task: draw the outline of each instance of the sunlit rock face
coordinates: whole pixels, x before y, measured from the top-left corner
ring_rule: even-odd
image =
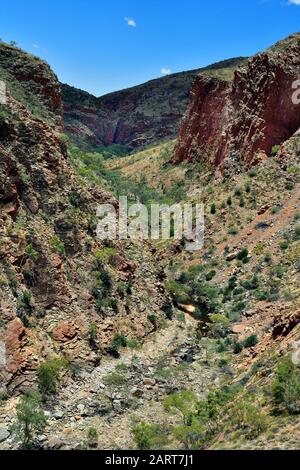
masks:
[[[250,59],[235,72],[233,81],[229,84],[215,78],[211,79],[199,76],[195,82],[191,94],[189,107],[186,115],[182,121],[174,161],[191,161],[196,160],[223,166],[230,161],[243,161],[249,166],[271,156],[273,146],[281,144],[291,137],[299,128],[300,124],[299,106],[294,102],[293,97],[295,90],[294,82],[299,79],[300,71],[300,34],[295,34],[266,51]]]

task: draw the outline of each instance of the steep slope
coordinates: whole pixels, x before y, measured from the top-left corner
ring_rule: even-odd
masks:
[[[187,106],[189,93],[193,82],[197,75],[201,72],[208,76],[215,76],[230,80],[236,67],[246,59],[238,58],[214,64],[206,68],[169,75],[123,91],[113,93],[97,98],[85,92],[66,85],[62,85],[65,123],[67,132],[79,143],[107,145],[119,144],[132,148],[148,145],[175,138],[177,134],[180,120]]]
[[[156,201],[161,197],[171,197],[166,188],[180,188],[183,202],[203,203],[205,210],[205,245],[202,251],[191,253],[174,249],[173,243],[161,245],[161,258],[170,259],[167,287],[172,295],[174,302],[185,314],[181,313],[182,329],[190,327],[191,346],[184,345],[186,356],[179,361],[175,353],[172,363],[165,350],[165,382],[176,391],[190,391],[196,394],[201,415],[195,412],[194,433],[190,439],[191,429],[180,421],[180,413],[168,414],[162,402],[147,403],[146,399],[138,413],[138,422],[147,423],[153,431],[160,424],[162,431],[157,437],[161,448],[230,449],[299,449],[300,378],[299,359],[300,318],[300,217],[299,208],[300,186],[300,142],[297,134],[285,142],[274,157],[258,163],[254,168],[216,174],[214,166],[185,162],[174,166],[169,163],[172,158],[172,144],[166,144],[118,159],[106,161],[108,167],[117,169],[128,178],[128,186],[134,188],[140,198],[147,187],[157,192]],[[121,445],[129,445],[133,438],[128,429],[129,419],[125,414],[121,416],[122,425],[117,442]],[[182,393],[181,398],[192,414],[194,410]],[[141,174],[145,174],[142,185],[135,184]],[[213,414],[213,420],[205,417],[205,410]],[[192,313],[196,323],[188,325]],[[100,439],[107,447],[109,439]],[[203,400],[209,391],[209,402]],[[176,428],[177,418],[181,427]],[[165,434],[170,438],[166,444]]]
[[[221,80],[209,79],[200,75],[194,84],[187,113],[182,122],[174,161],[196,161],[208,162],[214,165],[234,165],[241,161],[245,162],[250,165],[267,158],[271,155],[273,146],[281,144],[292,136],[298,129],[300,125],[299,105],[293,103],[292,98],[294,92],[293,83],[299,78],[300,68],[300,33],[293,35],[264,52],[255,56],[235,72],[233,82],[229,84]]]
[[[165,294],[159,264],[153,265],[153,255],[147,247],[130,243],[101,245],[95,234],[97,204],[107,202],[118,205],[114,197],[82,178],[78,178],[71,166],[64,137],[61,133],[61,111],[60,87],[56,77],[46,64],[16,48],[0,44],[0,77],[7,85],[6,104],[1,104],[0,115],[0,339],[6,349],[6,363],[0,368],[1,390],[13,395],[35,384],[38,365],[52,358],[66,358],[72,368],[93,368],[104,354],[114,346],[113,353],[118,354],[112,339],[118,334],[130,338],[141,338],[153,330],[153,318],[158,324],[167,317],[163,310],[169,300]]]

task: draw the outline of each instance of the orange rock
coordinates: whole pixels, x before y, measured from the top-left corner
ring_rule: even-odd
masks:
[[[55,341],[61,342],[65,342],[75,337],[77,333],[77,330],[74,324],[70,323],[66,321],[63,321],[56,326],[52,332],[52,336]]]
[[[53,267],[57,269],[61,267],[62,263],[62,261],[60,257],[58,256],[59,255],[53,254],[51,258],[52,264]]]
[[[8,325],[6,336],[6,349],[8,353],[9,354],[14,352],[20,348],[21,342],[26,333],[26,330],[22,322],[19,318],[15,318],[15,319],[11,321]]]
[[[23,366],[27,359],[27,355],[21,350],[24,345],[26,340],[26,330],[22,322],[19,318],[16,318],[8,324],[8,326],[5,339],[7,359],[7,371],[11,373],[16,373]]]

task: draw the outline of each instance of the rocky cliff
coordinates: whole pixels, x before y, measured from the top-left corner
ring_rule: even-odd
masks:
[[[95,145],[106,145],[118,144],[133,148],[156,143],[175,138],[179,129],[179,124],[183,114],[187,107],[188,99],[192,84],[197,75],[201,72],[207,76],[223,77],[225,81],[231,79],[234,69],[245,59],[238,58],[217,63],[206,68],[174,74],[125,90],[97,98],[85,92],[66,85],[62,87],[63,95],[64,115],[66,131],[80,144]]]
[[[235,72],[232,84],[215,78],[209,79],[200,74],[195,81],[191,94],[189,107],[181,125],[174,161],[202,161],[211,163],[217,166],[243,161],[250,165],[267,158],[272,154],[272,148],[281,144],[292,136],[298,129],[300,125],[299,105],[293,103],[292,96],[295,91],[293,84],[295,80],[299,79],[300,69],[300,34],[295,34],[266,51],[257,55],[249,60]]]
[[[6,103],[0,106],[0,342],[6,348],[5,365],[1,356],[0,383],[11,394],[23,390],[35,382],[37,369],[40,363],[53,358],[66,358],[72,367],[92,367],[100,361],[100,357],[112,348],[113,338],[117,333],[129,338],[140,338],[153,330],[153,323],[158,324],[164,317],[168,299],[164,292],[160,267],[153,264],[153,255],[146,247],[129,243],[101,245],[95,234],[97,204],[103,202],[117,203],[111,195],[77,177],[71,166],[61,126],[61,101],[60,86],[56,77],[45,63],[15,48],[0,44],[0,78],[7,85]]]

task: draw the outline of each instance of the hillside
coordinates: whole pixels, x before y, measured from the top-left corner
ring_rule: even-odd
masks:
[[[65,139],[61,132],[61,107],[59,83],[48,65],[15,48],[0,44],[0,77],[7,85],[7,104],[1,105],[0,126],[0,338],[6,344],[7,364],[0,371],[2,394],[14,396],[35,385],[40,364],[46,361],[64,358],[74,367],[91,370],[107,352],[116,335],[123,334],[133,339],[141,338],[152,330],[153,326],[148,317],[152,315],[158,323],[165,318],[164,307],[168,302],[161,279],[161,268],[152,264],[151,253],[144,247],[131,243],[101,244],[95,235],[97,203],[109,202],[117,206],[115,198],[104,189],[76,175],[71,165]],[[151,292],[151,303],[147,300]]]
[[[298,115],[289,96],[291,81],[299,71],[299,35],[293,35],[267,51],[252,58],[234,73],[223,65],[212,67],[196,79],[178,140],[169,139],[120,156],[124,142],[105,142],[117,146],[105,150],[101,140],[91,148],[89,139],[80,149],[62,132],[61,91],[57,78],[48,65],[15,47],[0,44],[0,77],[7,85],[7,103],[0,106],[0,346],[5,345],[6,363],[0,362],[0,449],[77,450],[106,449],[177,450],[264,449],[298,449],[300,436],[300,364],[299,353],[300,331],[300,148]],[[110,202],[118,208],[118,195],[129,195],[129,203],[203,203],[205,214],[205,243],[203,249],[193,252],[185,250],[182,240],[99,241],[95,234],[97,204]],[[79,91],[85,117],[91,110],[92,122],[103,129],[110,124],[106,117],[107,106],[119,105],[119,99],[105,98],[105,108],[98,109],[98,99]],[[40,424],[27,439],[19,425],[25,408]],[[69,89],[69,103],[77,101],[78,91]],[[87,129],[81,122],[80,145]],[[151,98],[155,103],[157,88],[152,84]],[[263,159],[256,156],[264,150]]]
[[[109,146],[115,144],[127,147],[129,149],[161,142],[175,138],[178,132],[180,120],[187,107],[190,91],[193,81],[200,72],[211,77],[218,77],[230,81],[233,77],[233,72],[237,66],[244,62],[244,58],[237,58],[217,63],[205,68],[169,75],[126,90],[113,93],[97,98],[85,92],[66,85],[62,85],[65,127],[66,131],[80,146],[84,145],[88,147],[100,145]]]

